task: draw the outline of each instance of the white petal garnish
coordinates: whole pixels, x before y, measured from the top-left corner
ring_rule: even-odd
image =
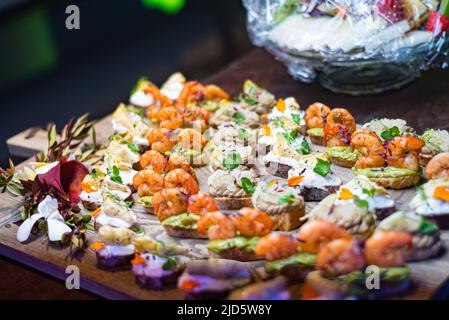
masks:
[[[32,229],[34,225],[39,219],[44,218],[44,214],[38,213],[33,215],[24,221],[19,227],[17,233],[17,239],[19,242],[23,242],[27,240],[28,239]]]
[[[50,197],[52,196],[47,195],[45,199],[39,203],[38,208],[38,212],[44,216],[46,218],[48,217],[55,212],[58,212],[58,203],[57,199]]]
[[[61,240],[63,235],[72,231],[70,227],[65,224],[65,223],[55,219],[49,219],[47,220],[48,232],[48,237],[50,241],[59,241]]]
[[[121,228],[119,227],[130,228],[131,224],[121,219],[115,217],[111,217],[102,211],[97,215],[96,220],[99,224],[104,225],[108,225],[114,227]]]
[[[59,161],[57,161],[45,165],[35,170],[35,173],[39,175],[42,174],[44,174],[48,172],[53,168],[57,166],[59,163]]]

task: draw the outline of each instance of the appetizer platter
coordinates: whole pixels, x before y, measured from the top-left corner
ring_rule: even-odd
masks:
[[[250,80],[243,82],[241,93],[234,97],[216,85],[186,80],[182,74],[174,73],[160,88],[143,77],[138,81],[127,103],[121,103],[111,115],[94,124],[85,116],[69,122],[59,133],[54,125],[48,128],[48,150],[16,167],[12,164],[1,170],[2,212],[0,223],[0,253],[62,279],[66,277],[66,266],[79,266],[82,287],[107,298],[166,299],[378,299],[388,298],[429,299],[449,276],[449,259],[446,249],[449,244],[449,165],[449,132],[437,128],[417,132],[402,119],[376,119],[360,124],[348,109],[318,103],[303,107],[296,97],[279,97]],[[374,271],[378,273],[380,287],[373,290],[365,285]]]

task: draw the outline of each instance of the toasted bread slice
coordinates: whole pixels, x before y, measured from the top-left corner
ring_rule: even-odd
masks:
[[[309,136],[311,140],[312,143],[316,145],[322,146],[326,146],[326,142],[324,136]]]
[[[346,159],[335,157],[329,156],[329,160],[336,165],[346,168],[352,168],[355,164],[356,161],[354,161]]]
[[[220,210],[233,210],[240,209],[244,207],[253,207],[252,201],[251,197],[244,197],[240,198],[234,197],[215,197],[215,200]]]
[[[172,237],[181,238],[203,239],[207,239],[207,236],[205,236],[199,233],[196,229],[188,228],[184,228],[175,226],[167,225],[163,225],[168,235]]]
[[[214,257],[223,259],[234,260],[243,262],[252,261],[262,260],[264,258],[257,255],[253,252],[250,252],[242,249],[234,248],[229,248],[231,249],[222,250],[218,252],[213,251],[209,250],[210,255]]]
[[[419,182],[421,177],[419,173],[417,172],[416,174],[404,176],[392,177],[384,177],[376,178],[370,177],[370,181],[371,180],[376,183],[385,188],[388,188],[398,190],[404,189],[416,186]]]
[[[299,228],[299,226],[303,223],[299,220],[305,215],[305,207],[301,207],[303,208],[288,212],[284,212],[280,214],[268,214],[273,218],[274,224],[273,230],[287,231],[290,231]]]

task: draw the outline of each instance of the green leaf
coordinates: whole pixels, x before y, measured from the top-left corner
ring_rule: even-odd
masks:
[[[237,152],[231,152],[227,154],[223,160],[223,166],[229,170],[235,169],[236,168],[243,163],[243,161],[239,153]]]
[[[311,153],[311,149],[309,143],[308,144],[307,140],[303,140],[301,144],[301,149],[300,149],[302,154],[305,155],[307,155]]]
[[[367,195],[367,196],[371,198],[375,196],[376,194],[376,189],[374,188],[368,189],[364,188],[363,191],[363,193]]]
[[[240,124],[244,122],[246,118],[245,117],[242,113],[238,111],[239,112],[234,113],[233,118],[237,123],[238,124]]]
[[[137,145],[135,143],[129,142],[128,143],[128,147],[131,151],[135,153],[139,153],[139,149]]]
[[[112,176],[110,177],[111,181],[121,184],[123,184],[123,181],[121,177],[119,176]]]
[[[327,161],[317,158],[317,164],[313,170],[316,173],[322,176],[322,177],[326,177],[329,174],[331,166],[331,163]]]
[[[142,226],[136,225],[134,225],[130,227],[130,230],[134,232],[139,234],[143,234],[145,231],[145,230]]]
[[[354,201],[356,204],[358,206],[362,208],[368,208],[369,206],[368,202],[365,200],[363,200],[357,196],[354,196]]]
[[[140,87],[144,82],[148,81],[148,78],[143,76],[144,77],[140,77],[137,82],[133,88],[130,93],[131,93],[131,95],[138,91]]]
[[[238,136],[238,138],[242,139],[243,140],[247,140],[249,135],[248,134],[247,130],[243,128],[239,128],[237,132]]]
[[[56,125],[52,124],[54,125],[51,125],[48,131],[48,145],[49,147],[53,147],[57,142],[57,136]]]
[[[242,188],[246,193],[251,194],[255,191],[255,186],[251,181],[250,179],[246,177],[242,177],[241,180],[241,184]]]
[[[297,125],[301,125],[301,116],[298,114],[291,114],[292,119]]]
[[[420,233],[423,234],[430,234],[435,232],[439,230],[438,225],[424,218],[423,217],[420,227]]]
[[[88,223],[91,221],[92,217],[91,215],[83,215],[82,218],[83,222],[87,224]]]
[[[278,201],[278,204],[292,204],[294,202],[295,198],[296,197],[292,194],[288,194],[280,197]]]
[[[170,257],[166,257],[167,260],[166,261],[163,265],[162,268],[164,270],[169,270],[173,268],[178,264],[178,260],[176,258]]]
[[[95,227],[94,226],[90,224],[86,224],[86,229],[91,231],[95,231]]]
[[[119,176],[120,175],[120,171],[117,166],[113,166],[112,170],[112,174],[115,176]]]
[[[396,137],[400,135],[400,131],[398,127],[396,126],[393,127],[381,133],[381,137],[385,140],[392,140]]]
[[[258,103],[255,99],[251,98],[253,97],[245,96],[244,100],[247,104],[252,105],[256,105]]]

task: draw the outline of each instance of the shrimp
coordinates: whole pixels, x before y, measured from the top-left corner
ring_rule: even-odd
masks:
[[[229,100],[230,97],[229,94],[219,87],[215,85],[207,85],[204,90],[204,95],[207,101],[208,100]]]
[[[162,221],[172,216],[181,214],[186,212],[187,208],[187,195],[181,189],[177,188],[166,188],[168,189],[163,189],[153,195],[152,202],[155,214],[160,221]]]
[[[177,137],[178,146],[179,146],[183,147],[187,149],[191,149],[199,151],[201,151],[205,144],[206,144],[206,140],[200,132],[194,129],[190,128],[185,128],[180,131]]]
[[[169,164],[169,157],[162,154],[156,151],[152,150],[148,150],[143,154],[142,155],[140,159],[140,164],[141,168],[146,169],[150,169],[157,173],[161,174],[165,172],[166,171]]]
[[[351,147],[352,147],[360,152],[355,165],[358,168],[362,168],[383,167],[385,163],[386,150],[381,140],[375,132],[363,129],[359,129],[354,132],[351,137]]]
[[[400,231],[384,231],[380,232],[377,232],[366,241],[365,246],[365,256],[367,263],[383,267],[398,267],[404,265],[406,259],[412,246],[412,236],[408,233]]]
[[[189,107],[188,107],[184,115],[184,126],[186,127],[190,127],[195,128],[198,126],[202,132],[207,128],[210,115],[209,111],[199,106],[191,106]]]
[[[242,235],[249,237],[262,236],[266,235],[272,231],[274,222],[272,218],[267,214],[258,210],[258,209],[246,207],[239,210],[238,214],[235,218],[236,224],[239,231]]]
[[[133,178],[133,184],[134,188],[138,191],[139,196],[143,197],[144,196],[151,196],[157,192],[161,191],[164,185],[164,180],[163,176],[157,173],[152,170],[143,170],[135,174]]]
[[[324,129],[324,134],[326,142],[328,147],[344,146],[348,146],[350,143],[350,138],[352,134],[356,129],[356,123],[354,117],[346,109],[340,108],[336,108],[331,111],[328,116],[326,122]]]
[[[188,81],[184,86],[181,92],[176,100],[175,107],[180,113],[184,114],[186,110],[186,106],[191,102],[196,101],[200,101],[204,99],[204,86],[200,83],[196,81]]]
[[[430,160],[425,169],[425,173],[427,178],[430,179],[448,179],[449,177],[449,153],[442,153],[438,155],[437,155]]]
[[[198,232],[202,234],[207,235],[210,240],[226,239],[234,237],[237,235],[237,229],[236,224],[233,218],[229,217],[218,211],[209,212],[202,216],[197,223],[197,228]]]
[[[351,235],[344,229],[328,221],[322,220],[312,220],[303,225],[298,232],[297,237],[299,241],[299,246],[303,251],[311,253],[318,253],[322,247],[326,245],[330,242],[337,239],[351,239]]]
[[[149,107],[148,107],[146,115],[147,115],[147,118],[152,120],[153,121],[157,122],[157,118],[156,120],[158,114],[162,109],[162,107],[158,104],[154,104]]]
[[[308,129],[317,128],[324,128],[326,121],[327,116],[328,116],[331,111],[331,109],[327,106],[321,103],[317,102],[308,107],[305,113],[304,119],[306,123],[306,125]]]
[[[187,212],[199,215],[202,215],[208,212],[218,211],[218,206],[214,199],[210,195],[203,193],[199,193],[195,195],[190,196],[188,201]]]
[[[172,170],[166,174],[164,181],[164,188],[177,188],[177,187],[181,188],[191,195],[197,194],[199,191],[199,187],[198,183],[194,177],[182,169],[178,168],[173,170]]]
[[[147,94],[151,94],[156,101],[159,101],[160,105],[164,107],[172,106],[173,105],[173,101],[168,97],[161,93],[159,89],[154,85],[152,85],[144,89],[144,92]]]
[[[147,138],[152,150],[157,151],[161,153],[164,153],[171,150],[176,144],[176,140],[173,136],[173,131],[165,128],[161,128],[152,130],[151,131]]]
[[[183,117],[180,112],[173,107],[164,107],[157,115],[156,120],[160,121],[159,126],[161,127],[159,128],[164,128],[172,130],[177,129],[183,127]]]
[[[396,137],[388,143],[387,150],[387,159],[386,157],[387,164],[393,167],[400,168],[408,169],[414,171],[419,171],[419,155],[421,151],[425,144],[423,140],[417,137],[405,136],[401,137]]]
[[[338,240],[331,241],[320,250],[317,256],[316,265],[318,270],[325,276],[336,276],[346,274],[363,269],[366,265],[365,259],[362,250],[351,239],[336,239]]]
[[[261,239],[258,243],[255,249],[256,254],[263,257],[267,260],[273,261],[274,260],[283,259],[293,255],[297,252],[298,241],[292,237],[286,234],[270,233]]]

